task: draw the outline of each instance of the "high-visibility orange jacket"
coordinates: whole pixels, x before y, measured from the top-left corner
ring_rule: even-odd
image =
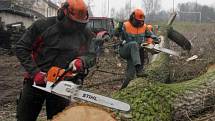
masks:
[[[153,35],[154,35],[152,31],[148,30],[147,25],[145,24],[141,27],[135,27],[129,22],[131,21],[128,21],[124,22],[123,28],[123,32],[122,39],[125,40],[126,40],[126,42],[136,41],[136,42],[140,44],[140,43],[145,42],[153,43],[153,41],[151,37]]]

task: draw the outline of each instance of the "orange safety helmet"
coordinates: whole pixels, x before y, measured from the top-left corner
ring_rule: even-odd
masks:
[[[142,21],[144,21],[145,17],[143,10],[139,9],[135,9],[133,13],[134,14],[134,18],[137,20]]]
[[[66,16],[70,19],[80,23],[87,23],[89,20],[88,10],[87,6],[83,0],[67,0],[59,10],[58,13],[58,18],[59,20],[63,19],[64,16]]]

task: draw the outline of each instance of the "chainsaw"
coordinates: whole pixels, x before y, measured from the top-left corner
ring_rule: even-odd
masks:
[[[130,105],[128,104],[114,99],[100,95],[90,92],[79,89],[82,87],[72,81],[67,81],[66,79],[67,75],[69,75],[71,80],[71,77],[75,77],[79,74],[75,73],[71,73],[70,69],[61,69],[58,67],[52,67],[47,73],[46,79],[47,83],[45,87],[39,86],[37,86],[34,82],[33,87],[34,87],[42,90],[59,96],[67,99],[71,101],[75,101],[80,100],[86,101],[104,106],[115,109],[123,111],[129,111],[130,109]]]
[[[173,50],[161,47],[160,46],[159,44],[142,44],[141,46],[148,50],[150,52],[154,54],[156,54],[160,52],[162,52],[172,55],[182,58],[186,59],[187,62],[192,61],[198,59],[198,56],[196,55],[192,55],[191,57],[187,58],[182,57],[179,52],[173,51]]]
[[[180,57],[180,53],[173,50],[161,47],[160,46],[159,44],[141,44],[141,46],[145,48],[147,50],[152,53],[157,53],[162,52],[172,55]]]

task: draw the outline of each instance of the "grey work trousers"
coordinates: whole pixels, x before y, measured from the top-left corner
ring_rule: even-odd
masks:
[[[133,42],[129,42],[124,44],[120,47],[119,52],[120,56],[127,61],[126,75],[126,79],[130,81],[131,80],[135,78],[136,74],[136,70],[135,66],[137,65],[141,65],[143,69],[144,61],[144,49],[142,48],[140,48],[139,44],[135,41],[131,41]]]

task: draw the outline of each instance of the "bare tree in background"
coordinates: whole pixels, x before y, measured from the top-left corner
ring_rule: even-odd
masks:
[[[130,12],[130,4],[128,3],[126,3],[126,5],[118,11],[116,12],[114,8],[113,10],[111,9],[112,10],[110,11],[114,13],[111,13],[111,17],[115,18],[117,20],[122,21],[128,19],[131,13]]]
[[[113,8],[111,8],[110,17],[114,18],[116,14],[116,10]]]
[[[199,21],[200,17],[200,14],[194,12],[200,12],[201,14],[201,21],[204,22],[215,22],[215,11],[213,7],[211,7],[204,5],[197,4],[194,2],[188,2],[186,3],[182,3],[177,5],[180,15],[180,20],[185,21],[194,21],[199,22],[200,20]]]
[[[154,1],[153,4],[154,8],[153,6],[153,11],[156,13],[160,11],[161,9],[161,0],[152,0]]]
[[[147,16],[148,20],[153,20],[153,16],[158,12],[161,10],[161,6],[160,5],[161,3],[160,2],[162,1],[158,0],[142,0],[143,2],[143,4],[142,5],[145,11],[145,13]]]
[[[145,10],[145,14],[148,15],[152,12],[153,7],[153,3],[152,0],[143,0],[143,6]]]
[[[107,16],[107,12],[108,14],[107,10],[107,6],[106,1],[104,2],[103,0],[102,4],[103,2],[102,6],[102,10],[97,10],[102,12],[102,16]]]

